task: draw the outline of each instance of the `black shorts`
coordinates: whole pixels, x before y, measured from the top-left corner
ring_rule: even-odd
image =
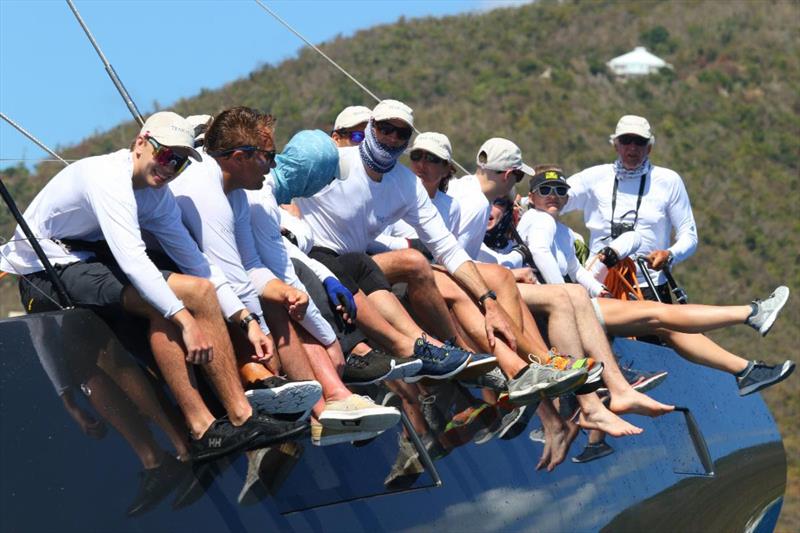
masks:
[[[381,270],[371,257],[365,253],[348,253],[340,255],[329,249],[321,247],[314,247],[307,255],[323,264],[334,273],[343,285],[354,294],[360,289],[367,295],[378,290],[391,290],[391,285]]]
[[[66,265],[54,265],[54,270],[61,280],[68,294],[76,306],[90,308],[102,316],[111,315],[116,316],[123,312],[121,299],[123,288],[132,284],[116,262],[91,259],[84,262],[77,262]],[[54,302],[59,302],[59,297],[55,286],[46,271],[40,271],[26,276],[27,280],[20,278],[19,287],[22,304],[28,313],[56,310],[60,307]],[[174,272],[166,270],[161,270],[165,280]]]

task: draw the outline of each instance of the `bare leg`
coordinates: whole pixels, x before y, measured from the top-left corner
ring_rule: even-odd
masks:
[[[410,356],[413,352],[416,337],[407,335],[397,329],[388,321],[384,317],[372,299],[359,290],[354,296],[358,310],[356,322],[366,336],[383,346],[393,354],[400,356]],[[388,291],[376,291],[373,295],[377,293],[387,293],[388,298]],[[374,299],[380,299],[380,295]]]
[[[720,328],[744,323],[751,312],[750,306],[712,306],[691,304],[683,305],[672,305],[649,301],[626,301],[608,298],[598,298],[598,302],[609,330],[616,327],[624,328],[624,335],[635,336],[651,334],[658,327],[688,333],[701,333]]]
[[[657,333],[661,339],[669,345],[684,358],[694,363],[706,366],[732,374],[737,374],[747,367],[748,361],[741,357],[727,351],[704,335],[683,333],[660,329]]]
[[[494,351],[490,348],[486,334],[484,317],[475,304],[454,281],[448,274],[436,271],[435,278],[438,289],[450,306],[458,320],[459,325],[480,351],[494,354],[501,369],[508,377],[513,377],[528,365],[501,338],[497,338]]]
[[[319,382],[322,388],[323,396],[311,411],[317,416],[323,411],[325,400],[339,400],[348,398],[351,393],[343,384],[333,363],[324,348],[320,345],[300,326],[294,324],[289,318],[282,305],[262,301],[262,306],[280,358],[282,367],[290,378],[300,380],[315,380]]]
[[[610,409],[615,413],[634,413],[650,416],[658,416],[674,410],[674,406],[663,404],[633,389],[623,376],[614,357],[606,335],[597,319],[593,306],[585,289],[577,284],[565,284],[556,286],[564,289],[568,295],[572,304],[574,318],[585,354],[604,364],[603,379],[611,394],[611,400]]]
[[[180,334],[175,325],[160,315],[157,311],[144,301],[131,285],[124,289],[122,299],[125,309],[149,319],[149,331],[148,336],[154,358],[167,384],[175,397],[179,407],[185,418],[190,432],[196,438],[200,438],[215,419],[203,401],[193,381],[188,364],[185,360],[185,353]]]
[[[437,291],[433,275],[433,270],[425,257],[417,250],[409,249],[378,254],[372,257],[391,283],[404,282],[408,284],[407,294],[409,302],[419,323],[438,338],[445,339],[453,338],[458,333],[452,323],[446,303]],[[403,329],[403,324],[394,325],[409,335],[408,330]]]
[[[214,347],[214,358],[207,364],[202,366],[208,378],[233,425],[240,425],[252,416],[252,409],[244,394],[232,346],[213,285],[208,280],[174,274],[167,279],[170,287],[186,306],[205,333],[209,336]]]
[[[569,448],[576,437],[579,430],[568,426],[561,418],[555,409],[551,400],[545,399],[539,405],[537,412],[541,419],[545,433],[545,446],[541,457],[536,466],[537,470],[546,467],[547,471],[551,471],[566,458]]]

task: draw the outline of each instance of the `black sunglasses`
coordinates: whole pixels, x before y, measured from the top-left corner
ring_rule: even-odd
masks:
[[[415,150],[410,153],[410,159],[413,161],[418,161],[422,160],[430,162],[434,164],[443,164],[447,162],[447,161],[429,152],[421,150]]]
[[[632,143],[640,147],[646,146],[649,142],[649,139],[644,138],[636,135],[622,135],[617,138],[621,145],[629,145]]]
[[[400,140],[409,140],[413,133],[413,129],[410,127],[398,127],[386,121],[381,121],[379,122],[375,122],[376,129],[382,134],[387,136],[395,133]]]
[[[538,187],[537,192],[542,196],[548,196],[554,194],[558,197],[563,197],[567,196],[568,192],[568,187],[561,185],[557,186],[551,185],[542,185]]]
[[[273,150],[266,150],[250,145],[243,146],[240,146],[220,151],[213,152],[209,152],[209,155],[216,157],[223,157],[232,155],[236,151],[241,151],[259,154],[263,154],[266,160],[270,162],[274,161],[277,152]]]

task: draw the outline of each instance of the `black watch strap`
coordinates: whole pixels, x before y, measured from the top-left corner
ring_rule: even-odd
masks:
[[[259,325],[260,323],[259,317],[255,313],[251,313],[241,320],[239,324],[242,329],[246,331],[249,329],[249,322],[256,321]]]
[[[486,300],[489,299],[497,300],[497,296],[495,292],[492,290],[490,290],[478,298],[478,302],[479,306],[483,309],[485,309],[485,305],[484,305]]]

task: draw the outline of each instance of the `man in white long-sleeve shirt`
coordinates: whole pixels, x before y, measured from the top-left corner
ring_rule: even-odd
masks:
[[[205,460],[254,445],[269,436],[294,430],[294,425],[274,422],[255,413],[247,400],[237,377],[232,352],[222,316],[243,325],[253,346],[261,346],[266,338],[256,324],[247,320],[248,314],[220,271],[209,264],[180,221],[180,212],[166,184],[187,167],[190,158],[200,160],[193,146],[193,128],[181,117],[168,111],[151,115],[129,149],[78,161],[56,175],[35,198],[24,215],[41,244],[75,304],[96,310],[100,315],[114,319],[123,311],[148,318],[150,343],[155,359],[183,412],[193,440],[192,449],[195,460]],[[47,296],[56,294],[44,268],[18,227],[15,237],[2,251],[2,270],[26,276],[21,282],[23,303],[28,311],[46,310]],[[215,419],[192,383],[189,363],[203,366],[228,415]],[[159,270],[147,255],[140,231],[145,229],[157,238],[164,250],[187,276]],[[104,240],[111,252],[98,256],[88,249]],[[63,244],[61,240],[73,239],[74,250]]]
[[[687,192],[681,177],[675,171],[650,164],[649,158],[655,138],[646,118],[627,114],[619,120],[615,133],[609,138],[619,156],[614,163],[590,167],[569,178],[569,199],[562,212],[582,209],[585,223],[590,232],[590,251],[599,253],[611,240],[628,231],[636,231],[641,237],[640,254],[645,255],[659,295],[664,302],[671,302],[669,288],[662,270],[672,264],[686,260],[695,252],[698,242],[696,226]],[[647,298],[655,299],[644,279],[643,273],[639,272],[639,281]],[[676,238],[672,243],[673,230]]]
[[[316,378],[322,386],[324,399],[319,400],[319,393],[303,410],[314,406],[315,419],[313,424],[319,434],[322,426],[341,432],[355,425],[364,431],[379,432],[399,421],[399,414],[395,409],[376,405],[370,400],[354,395],[344,386],[335,369],[333,360],[344,360],[336,336],[300,284],[296,288],[279,279],[262,261],[251,224],[251,215],[246,190],[254,191],[262,187],[266,175],[274,165],[273,116],[245,107],[234,107],[218,114],[206,131],[201,162],[170,185],[181,206],[184,221],[201,247],[235,284],[242,296],[257,313],[263,307],[266,321],[275,332],[282,364],[292,378],[311,380]],[[312,337],[305,347],[290,323],[290,317],[305,327]],[[322,134],[332,153],[336,153],[331,140]],[[285,265],[280,263],[275,270],[283,276]],[[335,161],[332,168],[339,168]]]

